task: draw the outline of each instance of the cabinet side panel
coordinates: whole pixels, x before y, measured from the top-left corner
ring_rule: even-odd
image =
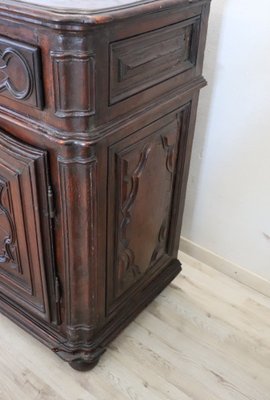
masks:
[[[107,304],[108,312],[125,301],[126,296],[131,296],[131,291],[136,290],[142,285],[146,284],[152,277],[168,264],[174,254],[171,250],[171,232],[176,222],[173,210],[175,199],[175,195],[178,190],[178,186],[182,184],[182,164],[185,156],[188,128],[186,120],[189,116],[190,104],[186,104],[181,110],[173,112],[150,125],[110,146],[109,151],[108,188],[108,246],[107,269]]]

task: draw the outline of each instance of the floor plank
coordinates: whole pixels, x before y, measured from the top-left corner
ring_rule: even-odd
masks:
[[[262,295],[217,271],[182,253],[183,272],[158,297],[110,346],[95,369],[87,373],[80,373],[73,370],[42,345],[3,316],[0,317],[0,400],[181,400],[270,400],[270,298]]]

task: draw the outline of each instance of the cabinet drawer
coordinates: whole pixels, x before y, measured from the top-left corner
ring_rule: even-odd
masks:
[[[183,81],[190,79],[185,73],[190,70],[195,68],[198,49],[200,22],[200,16],[162,28],[158,29],[130,38],[120,40],[110,44],[110,105],[114,104],[120,101],[160,83],[177,75],[183,74]]]
[[[7,37],[0,36],[0,102],[3,98],[7,98],[13,101],[18,102],[32,108],[43,109],[43,98],[42,85],[40,49],[35,46],[5,38]],[[14,108],[17,108],[16,103],[13,104]]]
[[[51,320],[48,296],[48,280],[53,269],[49,216],[47,198],[47,169],[46,152],[21,143],[0,130],[0,293],[17,305],[22,307],[32,314],[46,320]]]

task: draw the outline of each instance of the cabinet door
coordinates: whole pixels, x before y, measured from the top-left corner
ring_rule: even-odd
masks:
[[[170,253],[170,237],[169,232],[176,222],[171,220],[171,216],[176,185],[177,170],[181,168],[185,150],[187,126],[184,130],[183,117],[188,113],[188,106],[182,111],[176,112],[165,117],[160,120],[112,145],[109,149],[108,194],[108,243],[107,266],[107,311],[109,312],[125,300],[125,296],[130,296],[131,292],[147,281],[147,276],[151,276],[166,266],[172,257]]]
[[[47,286],[45,271],[48,270],[48,277],[52,269],[52,258],[50,230],[47,196],[47,177],[46,152],[21,143],[0,130],[0,295],[25,310],[45,320],[50,320]]]

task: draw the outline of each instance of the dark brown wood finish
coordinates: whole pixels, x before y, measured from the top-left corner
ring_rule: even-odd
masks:
[[[118,7],[110,0],[108,9],[96,10],[52,8],[44,2],[43,6],[12,0],[3,0],[0,6],[0,308],[2,312],[49,347],[75,369],[86,370],[94,366],[108,343],[182,270],[177,255],[199,91],[205,85],[202,68],[209,10],[209,0],[172,0],[140,1]]]

